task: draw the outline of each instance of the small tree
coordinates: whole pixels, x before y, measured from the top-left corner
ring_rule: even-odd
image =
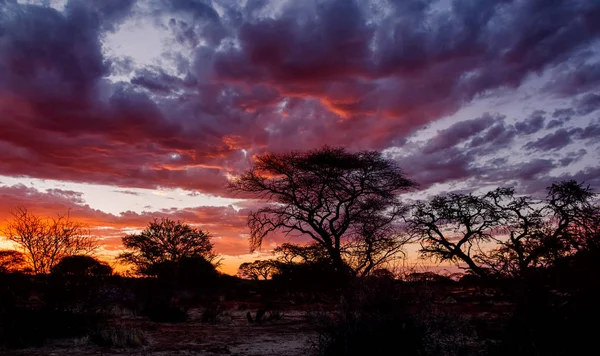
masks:
[[[36,274],[49,273],[53,266],[66,256],[92,253],[97,247],[97,240],[91,236],[86,226],[79,222],[71,220],[69,214],[60,215],[55,218],[42,218],[31,213],[25,208],[21,207],[12,212],[13,218],[8,221],[3,232],[7,239],[17,244],[25,256],[26,262]]]
[[[66,276],[108,276],[112,274],[112,269],[109,265],[90,256],[82,255],[66,256],[51,269],[52,274],[56,274]]]
[[[25,262],[25,256],[21,252],[14,250],[0,250],[0,273],[12,272],[19,270],[24,266]]]
[[[241,278],[245,279],[258,280],[267,280],[271,278],[273,274],[277,272],[278,268],[279,262],[272,260],[256,260],[253,262],[248,262],[242,263],[239,267],[237,275]]]
[[[173,287],[195,288],[200,286],[204,288],[216,282],[219,275],[214,265],[201,256],[191,256],[189,257],[183,257],[175,261],[163,261],[153,265],[147,272],[148,275],[156,276],[160,280]]]
[[[210,234],[206,232],[179,221],[165,218],[161,219],[154,219],[142,232],[125,236],[122,240],[124,247],[130,251],[122,253],[117,257],[121,261],[133,265],[137,273],[154,276],[164,268],[160,267],[173,262],[177,263],[184,259],[200,257],[213,264],[217,264],[217,254],[214,252]]]
[[[251,231],[250,246],[253,251],[260,247],[265,236],[278,230],[288,234],[294,233],[306,235],[326,250],[334,266],[338,269],[348,265],[346,259],[352,256],[352,251],[360,252],[362,261],[355,265],[354,274],[365,274],[394,255],[406,241],[394,228],[394,222],[405,210],[398,200],[398,194],[406,191],[415,185],[402,172],[393,161],[384,158],[381,153],[375,151],[349,152],[342,148],[325,147],[316,150],[278,154],[265,154],[257,157],[255,165],[241,176],[231,181],[230,187],[233,191],[249,193],[269,201],[268,205],[249,214],[248,223]]]

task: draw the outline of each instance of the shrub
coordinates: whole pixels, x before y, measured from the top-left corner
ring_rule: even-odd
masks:
[[[145,315],[152,321],[157,322],[185,322],[188,318],[188,311],[186,307],[176,306],[170,303],[154,303],[149,305],[144,308],[143,313]]]
[[[30,276],[13,274],[3,276],[0,280],[0,347],[11,348],[17,348],[42,345],[47,339],[79,337],[84,335],[95,329],[100,322],[104,319],[104,315],[88,305],[86,298],[72,298],[65,291],[65,286],[45,282],[52,281],[45,276]],[[36,298],[31,297],[32,292],[36,294]]]
[[[201,313],[201,321],[208,323],[217,323],[226,312],[225,308],[221,305],[217,303],[211,303],[206,305],[203,309]]]
[[[101,319],[98,315],[80,314],[68,312],[52,311],[44,309],[39,310],[17,307],[8,312],[2,313],[0,325],[0,347],[11,348],[20,348],[34,346],[40,346],[48,339],[68,338],[84,336],[92,330],[96,328]]]
[[[459,355],[466,354],[468,344],[471,340],[469,327],[465,323],[432,311],[429,307],[430,303],[424,303],[420,296],[404,293],[398,284],[374,279],[370,281],[362,281],[344,294],[337,310],[333,312],[323,311],[310,314],[309,318],[316,327],[318,335],[315,345],[316,354],[324,356],[335,355],[344,356],[389,354],[389,350],[396,350],[403,355]]]
[[[271,321],[278,321],[283,319],[284,318],[284,314],[281,309],[273,309],[268,312],[266,320]]]
[[[147,344],[148,342],[145,334],[140,329],[128,326],[121,325],[117,326],[104,328],[90,335],[90,340],[99,346],[110,347],[139,347]]]
[[[112,268],[107,264],[87,255],[75,255],[62,258],[51,270],[51,273],[66,276],[76,276],[80,277],[87,276],[110,276],[112,273]]]

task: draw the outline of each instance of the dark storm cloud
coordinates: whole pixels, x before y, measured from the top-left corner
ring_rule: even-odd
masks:
[[[592,124],[582,129],[577,130],[577,136],[579,139],[586,140],[590,139],[591,140],[598,142],[600,139],[600,124]]]
[[[578,181],[590,186],[591,187],[600,187],[600,167],[586,167],[586,168],[572,172],[555,175],[542,175],[532,180],[524,181],[520,182],[520,192],[528,194],[534,194],[542,192],[546,188],[559,181],[572,180]]]
[[[483,116],[480,118],[470,120],[462,121],[451,126],[447,129],[440,132],[432,139],[428,143],[422,152],[427,153],[433,153],[433,152],[449,148],[455,146],[460,143],[490,127],[495,121],[493,117],[489,116]]]
[[[215,60],[217,75],[224,80],[265,82],[276,87],[285,94],[309,95],[325,101],[335,114],[353,118],[357,125],[375,116],[398,119],[379,125],[391,132],[372,145],[391,143],[394,139],[433,119],[456,111],[464,101],[469,101],[478,93],[502,86],[518,86],[529,73],[541,70],[566,59],[570,53],[584,49],[598,35],[593,16],[598,6],[590,2],[477,2],[455,1],[449,12],[435,11],[438,4],[425,1],[391,2],[389,13],[375,26],[367,21],[372,9],[360,1],[331,1],[317,9],[314,5],[290,5],[290,10],[279,18],[251,19],[239,28],[241,46],[218,54]],[[366,79],[379,82],[353,95],[332,97],[327,88],[337,82],[352,84]],[[344,133],[353,138],[357,134],[351,131]]]
[[[560,120],[552,120],[548,122],[546,126],[546,129],[551,129],[559,127],[563,125],[564,123],[564,121]]]
[[[582,115],[586,115],[600,109],[600,94],[592,93],[585,95],[582,99],[577,102],[576,107],[577,114]]]
[[[597,89],[597,88],[600,83],[600,62],[591,63],[591,64],[583,62],[581,63],[575,63],[574,68],[569,67],[563,71],[558,73],[552,81],[546,86],[545,91],[554,92],[565,96],[569,96],[575,94],[584,93],[588,91]]]
[[[590,154],[587,150],[582,148],[565,149],[568,145],[578,142],[584,143],[588,142],[595,143],[599,141],[600,127],[596,122],[583,127],[572,127],[544,133],[543,120],[537,119],[543,113],[536,111],[523,120],[519,120],[513,124],[507,122],[504,116],[487,114],[475,119],[458,122],[443,130],[439,130],[435,135],[426,141],[411,143],[409,152],[400,156],[396,153],[395,158],[399,165],[404,168],[411,178],[422,184],[420,188],[427,188],[436,183],[448,183],[470,180],[470,189],[475,189],[480,185],[492,185],[521,184],[523,188],[533,186],[530,182],[539,179],[547,180],[560,179],[551,174],[555,168],[566,167],[581,160]],[[524,145],[524,150],[531,151],[520,158],[521,153],[506,149],[524,140],[530,141]]]
[[[0,174],[101,183],[133,187],[171,186],[222,194],[227,175],[245,169],[253,154],[267,150],[308,149],[327,144],[380,149],[403,144],[407,137],[428,124],[451,115],[478,96],[494,95],[494,90],[519,87],[525,79],[549,69],[555,70],[550,92],[566,96],[579,95],[572,109],[553,114],[548,124],[540,112],[511,126],[500,116],[486,116],[452,125],[420,148],[421,157],[407,159],[406,164],[423,169],[418,178],[426,184],[484,174],[476,162],[511,146],[516,137],[530,136],[529,150],[556,150],[576,140],[591,139],[597,132],[591,127],[572,132],[563,125],[571,116],[592,114],[598,107],[592,45],[599,43],[600,3],[592,0],[516,1],[454,1],[445,7],[440,2],[421,0],[372,2],[345,0],[288,2],[248,1],[241,7],[233,1],[215,3],[201,0],[103,1],[70,0],[63,12],[41,6],[20,5],[13,1],[0,1]],[[145,16],[170,34],[172,42],[193,53],[191,59],[179,54],[166,54],[176,68],[139,67],[129,58],[106,58],[102,50],[102,38],[132,16]],[[129,82],[111,83],[106,77],[133,73]],[[146,12],[136,12],[136,5],[146,5]]]
[[[517,177],[521,180],[528,181],[534,179],[543,175],[545,175],[555,168],[555,164],[552,160],[544,159],[535,159],[519,166],[512,174],[516,175],[516,177],[507,176],[506,179],[513,179]]]
[[[529,135],[537,132],[544,128],[544,124],[545,118],[544,116],[545,112],[541,111],[535,111],[530,117],[525,120],[516,123],[515,128],[518,134],[522,134]]]
[[[559,160],[559,162],[562,167],[566,167],[573,163],[577,162],[587,154],[587,151],[584,149],[580,149],[580,150],[573,152],[568,153],[565,157]]]
[[[534,141],[528,143],[523,146],[527,150],[550,151],[557,150],[565,147],[573,142],[572,139],[573,132],[568,130],[560,129],[552,133],[546,135]]]

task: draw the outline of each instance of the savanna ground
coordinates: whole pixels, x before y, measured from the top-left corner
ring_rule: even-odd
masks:
[[[196,307],[188,309],[186,320],[178,322],[156,322],[123,306],[110,307],[110,317],[102,325],[103,332],[107,330],[106,345],[99,345],[92,335],[70,338],[46,340],[42,346],[0,351],[7,355],[137,355],[237,355],[241,356],[276,355],[318,355],[324,351],[318,347],[323,336],[322,319],[340,320],[340,301],[333,299],[325,302],[300,304],[294,303],[274,303],[266,312],[261,323],[248,321],[247,312],[255,319],[258,311],[264,308],[265,303],[256,301],[223,301],[208,307]],[[452,349],[448,354],[456,354],[454,349],[457,345],[470,350],[470,354],[482,354],[489,343],[493,341],[514,308],[511,304],[500,301],[493,301],[491,295],[483,294],[475,288],[447,284],[443,283],[420,283],[411,287],[419,290],[420,297],[414,298],[426,300],[426,318],[439,318],[442,324],[447,317],[452,320],[446,324],[453,329],[450,333],[434,330],[435,344],[449,344]],[[424,310],[421,304],[415,303],[410,307],[417,315]],[[402,333],[402,325],[394,325],[392,332]],[[369,297],[378,298],[377,293],[385,293],[376,289]],[[211,313],[210,321],[206,320],[207,309]]]
[[[63,355],[67,354],[78,355],[151,355],[155,356],[172,355],[236,355],[243,356],[266,355],[305,355],[310,349],[315,335],[306,320],[306,312],[302,310],[286,310],[282,320],[269,321],[258,324],[249,324],[246,318],[246,310],[227,310],[216,323],[204,323],[200,321],[200,310],[190,310],[190,320],[182,323],[163,323],[153,322],[143,317],[127,316],[111,319],[110,324],[138,330],[143,333],[147,344],[136,347],[103,347],[93,344],[88,337],[52,341],[42,347],[5,352],[8,355]]]

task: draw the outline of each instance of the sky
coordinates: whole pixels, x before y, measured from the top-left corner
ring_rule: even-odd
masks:
[[[151,218],[166,217],[182,220],[211,232],[225,272],[234,273],[239,263],[263,256],[284,239],[279,235],[267,240],[261,252],[249,254],[246,216],[262,203],[239,198],[226,189],[227,181],[251,166],[255,154],[313,149],[326,144],[357,150],[378,150],[397,162],[419,186],[418,197],[454,191],[482,191],[499,186],[515,186],[520,194],[540,195],[551,182],[573,178],[600,189],[600,1],[594,0],[302,0],[0,0],[0,225],[10,217],[10,210],[22,205],[41,215],[52,216],[69,211],[72,217],[85,221],[102,241],[101,254],[108,260],[120,250],[121,237],[143,228]]]

